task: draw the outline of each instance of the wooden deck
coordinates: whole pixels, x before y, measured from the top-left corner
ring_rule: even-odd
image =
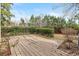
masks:
[[[57,49],[56,50],[57,46],[57,42],[55,42],[52,40],[48,40],[44,38],[38,36],[32,35],[23,35],[21,36],[17,36],[9,37],[10,40],[9,41],[11,49],[11,56],[63,56],[61,55],[65,56],[69,55],[68,54],[64,52]]]

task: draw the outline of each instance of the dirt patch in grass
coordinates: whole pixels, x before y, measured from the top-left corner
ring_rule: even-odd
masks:
[[[54,34],[54,39],[56,39],[61,40],[66,39],[64,34]]]

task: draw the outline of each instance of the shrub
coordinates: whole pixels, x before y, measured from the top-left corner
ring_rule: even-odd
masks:
[[[34,33],[36,32],[36,28],[32,27],[28,28],[28,31],[33,34]]]
[[[72,28],[67,28],[65,29],[61,29],[61,32],[66,35],[75,35],[77,32],[78,31]]]
[[[65,33],[66,40],[63,42],[68,44],[66,44],[68,49],[71,49],[72,47],[71,42],[73,45],[73,42],[74,44],[73,39],[76,39],[76,36],[73,35],[76,35],[77,32],[78,31],[72,28],[64,28],[66,29],[62,29],[61,31],[64,35]]]
[[[15,35],[22,34],[27,32],[26,28],[22,27],[2,27],[1,30],[1,35],[4,36],[11,35]]]
[[[24,34],[28,32],[34,34],[34,33],[43,35],[52,36],[54,32],[52,29],[48,28],[39,28],[31,27],[27,28],[23,27],[2,27],[1,30],[1,35],[4,36],[9,35],[13,35]]]
[[[40,28],[38,29],[39,33],[44,34],[49,34],[47,35],[52,34],[52,30],[48,28]]]
[[[30,28],[29,29],[30,34],[31,33],[35,33],[45,35],[52,36],[53,34],[53,30],[49,28],[36,28],[32,27]]]

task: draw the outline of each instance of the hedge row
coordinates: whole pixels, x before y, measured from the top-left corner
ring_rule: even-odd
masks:
[[[30,33],[35,34],[33,33],[40,34],[50,36],[52,36],[54,31],[52,29],[48,28],[37,28],[31,27],[27,28],[21,27],[5,27],[7,28],[3,27],[1,29],[1,34],[2,36],[13,35],[26,34],[27,32]]]
[[[44,35],[53,36],[51,35],[55,32],[51,29],[49,28],[29,28],[29,32],[32,33],[40,34]]]
[[[1,30],[1,34],[2,36],[15,35],[22,34],[26,32],[26,28],[21,27],[23,28],[19,27],[2,27]]]

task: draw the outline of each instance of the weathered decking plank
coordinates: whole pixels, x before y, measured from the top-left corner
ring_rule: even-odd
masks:
[[[68,55],[68,54],[64,52],[57,49],[56,48],[55,46],[57,45],[53,44],[54,43],[49,40],[48,41],[45,39],[47,41],[42,40],[45,38],[42,39],[41,37],[37,37],[33,35],[21,35],[23,36],[18,36],[10,37],[10,42],[9,40],[11,49],[12,57],[13,55],[16,56],[14,55],[19,56],[53,56],[64,55]],[[13,47],[12,48],[12,44],[16,44],[15,43],[18,39],[18,43]]]
[[[28,54],[31,55],[37,55],[36,51],[30,46],[26,43],[29,41],[25,42],[23,38],[19,38],[21,42],[20,42],[22,46],[24,46],[25,49],[26,50],[28,51],[27,52],[26,51],[25,51],[26,53],[28,52]],[[22,40],[21,41],[21,39],[22,39]],[[30,50],[30,51],[29,52],[29,50]],[[34,51],[35,51],[35,52],[34,53]]]
[[[24,40],[26,39],[21,38],[25,41],[23,41],[24,44],[23,45],[27,46],[31,52],[32,53],[34,54],[32,55],[36,55],[39,56],[44,54],[41,53],[36,49],[32,46],[30,44],[26,45],[27,41]],[[30,42],[29,40],[28,42]]]
[[[60,50],[58,50],[59,49],[53,48],[53,44],[45,45],[47,43],[43,42],[43,44],[39,44],[38,42],[37,44],[39,46],[39,45],[43,45],[43,48],[51,48],[45,51],[45,49],[43,50],[48,53],[48,55],[66,55],[66,56],[70,54],[68,54]],[[33,40],[33,41],[39,40],[40,37],[39,38],[36,38],[36,36],[33,35],[31,35],[32,39],[35,39],[36,38],[36,40]],[[52,48],[48,47],[52,45]],[[44,40],[46,40],[45,37]],[[38,49],[39,47],[37,47]],[[48,51],[48,50],[50,50]],[[29,37],[29,36],[28,36]],[[56,46],[55,47],[56,47]],[[41,48],[41,47],[40,48]],[[46,53],[45,54],[46,54]]]
[[[9,43],[10,44],[11,56],[16,56],[16,53],[14,47],[12,47],[12,45],[13,43],[14,45],[13,38],[9,37],[10,38]]]
[[[29,39],[27,39],[28,41],[32,42],[30,44],[36,49],[43,54],[43,57],[44,55],[52,55],[49,53],[49,51],[48,51],[50,49],[46,48],[47,47],[47,45],[45,46],[45,44],[43,44],[42,46],[41,41],[37,41],[37,39],[36,40],[33,40],[34,38],[32,38],[28,36],[28,38],[30,38],[30,40]],[[37,42],[36,41],[37,41]],[[40,44],[39,44],[40,43]]]

